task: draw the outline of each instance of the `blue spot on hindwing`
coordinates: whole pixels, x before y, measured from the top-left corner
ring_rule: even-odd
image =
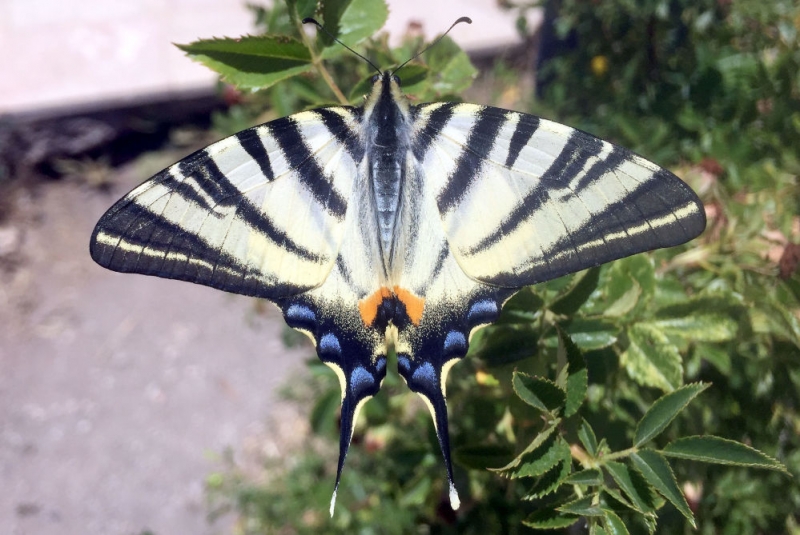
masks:
[[[450,331],[446,336],[443,347],[443,351],[445,356],[461,355],[462,356],[467,352],[467,343],[465,335],[459,331]]]
[[[314,328],[316,324],[316,316],[313,310],[304,304],[292,303],[286,310],[284,314],[288,324],[293,327],[298,327],[310,330]]]
[[[412,380],[417,383],[422,382],[427,383],[430,385],[438,388],[435,369],[431,363],[427,362],[419,366],[414,372],[412,376]]]
[[[410,369],[410,362],[408,356],[400,354],[398,354],[398,367],[400,371],[407,373]]]
[[[318,352],[320,356],[337,357],[341,355],[341,346],[338,338],[332,333],[327,333],[321,337],[318,342]]]
[[[358,400],[363,393],[375,384],[375,378],[363,367],[359,366],[352,371],[350,377],[350,386],[351,394],[355,396]]]
[[[375,365],[377,370],[379,374],[384,371],[386,364],[386,359],[385,357],[381,357],[377,359],[377,361]]]
[[[491,299],[484,299],[475,302],[470,308],[467,314],[467,323],[471,326],[486,323],[491,323],[497,318],[498,310],[496,302]]]

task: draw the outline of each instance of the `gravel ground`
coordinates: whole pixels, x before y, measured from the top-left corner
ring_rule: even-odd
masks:
[[[287,449],[276,437],[303,433],[302,419],[277,401],[276,388],[302,373],[302,361],[311,350],[287,351],[280,342],[282,319],[273,306],[258,314],[253,300],[186,283],[109,272],[93,264],[87,252],[91,228],[106,208],[135,184],[132,176],[122,176],[107,195],[75,182],[59,181],[16,192],[12,216],[0,222],[0,479],[0,534],[73,534],[134,535],[149,531],[155,534],[212,534],[228,532],[230,519],[211,525],[207,522],[203,479],[219,466],[219,454],[228,447],[237,455],[247,455],[248,449],[276,456]]]

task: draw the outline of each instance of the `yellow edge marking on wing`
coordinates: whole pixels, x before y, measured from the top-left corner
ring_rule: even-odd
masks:
[[[337,376],[339,380],[341,391],[341,396],[343,402],[347,391],[345,375],[343,369],[339,366],[333,363],[329,362],[322,362],[327,366],[333,370]]]
[[[446,379],[449,372],[453,365],[457,363],[461,358],[455,358],[450,360],[449,360],[443,364],[441,372],[440,387],[443,397],[447,398],[446,397]]]
[[[438,428],[436,416],[436,412],[433,405],[431,401],[427,396],[422,393],[418,392],[419,397],[424,401],[430,412],[437,434],[438,434]]]
[[[424,310],[425,299],[414,294],[409,290],[394,285],[394,293],[400,301],[404,304],[407,314],[415,326],[419,326],[420,321]]]
[[[358,307],[361,318],[365,325],[371,326],[377,315],[378,308],[383,300],[384,298],[391,297],[392,294],[389,288],[385,287],[381,287],[381,288],[358,302]]]

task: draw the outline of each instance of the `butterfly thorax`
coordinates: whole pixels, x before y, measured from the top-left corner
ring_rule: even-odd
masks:
[[[374,211],[380,238],[379,242],[385,275],[391,273],[394,256],[399,216],[401,212],[402,192],[405,181],[406,160],[410,146],[410,118],[406,99],[400,90],[397,78],[388,71],[375,78],[372,90],[365,104],[365,115],[364,119],[366,138],[365,152],[369,175],[368,181],[374,203]]]

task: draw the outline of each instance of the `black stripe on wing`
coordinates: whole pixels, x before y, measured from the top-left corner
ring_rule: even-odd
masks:
[[[324,174],[322,167],[306,143],[302,133],[303,124],[291,116],[274,121],[268,124],[271,133],[281,149],[289,165],[297,174],[300,180],[321,206],[325,208],[331,215],[339,219],[343,219],[347,208],[347,200],[337,192],[332,183],[332,179]]]
[[[430,113],[427,121],[415,138],[412,150],[415,157],[419,162],[423,161],[428,149],[435,139],[447,125],[453,114],[453,110],[457,103],[445,103],[440,105]],[[420,107],[414,107],[411,112],[414,114],[413,121],[417,122],[420,111]]]
[[[503,125],[508,120],[505,114],[487,113],[484,108],[478,114],[477,120],[471,129],[463,149],[456,163],[456,167],[437,199],[437,203],[440,213],[444,214],[457,206],[478,175],[479,170],[493,148],[497,135]]]
[[[662,169],[645,182],[622,198],[608,205],[576,231],[561,237],[545,252],[547,268],[543,269],[543,265],[522,265],[511,271],[488,278],[483,282],[508,287],[517,287],[533,284],[599,265],[638,253],[682,244],[698,236],[705,229],[706,219],[702,205],[694,192],[671,172]]]
[[[151,275],[197,283],[234,293],[270,299],[277,297],[297,294],[307,289],[296,285],[264,280],[263,275],[222,251],[212,249],[202,238],[186,232],[179,226],[154,216],[152,212],[138,205],[130,199],[123,199],[99,221],[92,235],[90,249],[93,260],[102,266],[115,271]]]

